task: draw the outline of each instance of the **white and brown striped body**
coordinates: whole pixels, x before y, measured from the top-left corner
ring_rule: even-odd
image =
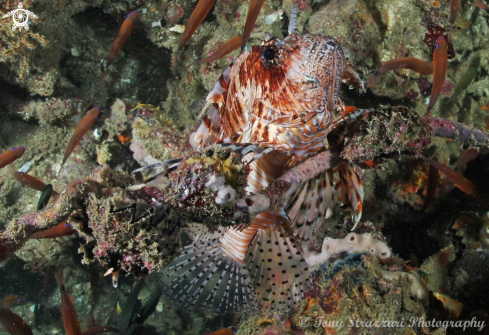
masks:
[[[337,42],[332,38],[319,35],[301,35],[295,32],[282,41],[274,38],[244,53],[225,71],[208,96],[207,100],[214,104],[191,141],[198,150],[214,142],[231,138],[240,143],[250,143],[273,147],[276,151],[252,163],[247,192],[255,193],[266,187],[287,168],[292,166],[323,149],[325,137],[336,125],[341,118],[336,117],[335,108],[338,103],[338,93],[345,66],[344,56]],[[258,229],[267,225],[272,219],[264,217],[265,213],[256,218],[250,227],[241,232],[230,232],[225,234],[221,243],[227,255],[240,262],[244,261],[248,245]],[[274,57],[270,60],[267,54],[271,49]]]
[[[348,117],[339,101],[338,94],[345,67],[345,61],[341,48],[333,38],[316,35],[301,35],[295,31],[283,40],[274,38],[242,54],[229,66],[206,98],[212,105],[196,133],[192,134],[190,142],[195,149],[200,150],[214,143],[226,140],[274,148],[254,161],[252,152],[243,157],[249,164],[251,172],[248,177],[246,192],[255,194],[266,187],[287,169],[325,149],[324,142],[329,132]],[[310,238],[309,228],[300,230],[323,216],[333,200],[332,171],[328,172],[299,190],[298,195],[305,199],[295,199],[286,211],[287,201],[280,204],[276,210],[261,212],[247,229],[223,228],[218,238],[214,234],[211,239],[218,240],[223,259],[216,255],[216,245],[211,243],[213,256],[202,260],[199,266],[187,269],[187,263],[203,257],[205,246],[202,238],[192,245],[193,251],[171,266],[164,282],[169,288],[168,292],[185,304],[195,304],[197,299],[190,303],[189,293],[191,285],[185,283],[189,274],[194,273],[199,277],[191,282],[198,283],[202,275],[198,273],[204,265],[209,269],[211,265],[218,267],[232,259],[234,265],[249,283],[250,292],[254,292],[259,304],[286,310],[299,302],[307,283],[309,274],[299,243]],[[222,284],[221,279],[217,285],[206,292],[216,292]],[[228,311],[238,308],[235,302],[229,301]],[[286,213],[291,220],[286,219]]]
[[[333,38],[316,35],[302,35],[294,33],[283,40],[273,38],[260,46],[255,46],[249,51],[242,54],[224,73],[209,94],[207,100],[214,104],[197,132],[192,139],[195,146],[201,148],[210,144],[214,140],[218,141],[228,138],[234,138],[241,143],[260,143],[291,154],[293,159],[286,165],[289,167],[324,148],[323,143],[326,136],[335,126],[340,119],[335,113],[335,108],[338,104],[338,93],[345,67],[344,56],[337,42]],[[207,134],[213,134],[214,139],[208,138]],[[274,54],[274,58],[270,60],[270,54]]]

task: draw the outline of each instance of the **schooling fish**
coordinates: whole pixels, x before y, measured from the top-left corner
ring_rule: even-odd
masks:
[[[39,198],[37,209],[37,211],[39,211],[46,207],[49,202],[50,199],[52,194],[53,194],[53,188],[51,184],[47,184],[43,189]]]
[[[443,164],[435,160],[431,159],[421,156],[421,158],[429,163],[436,168],[446,176],[451,182],[455,184],[455,186],[465,193],[473,196],[474,197],[478,197],[479,193],[476,186],[468,179],[458,172]]]
[[[67,335],[81,335],[82,333],[77,314],[74,308],[73,301],[66,289],[63,275],[61,269],[55,273],[56,280],[60,289],[61,297],[61,312],[65,329]]]
[[[24,297],[17,295],[10,295],[6,297],[1,299],[0,302],[0,306],[14,307],[17,306],[23,305],[26,303],[26,299]]]
[[[431,95],[428,107],[426,112],[424,116],[429,116],[429,115],[437,100],[441,92],[442,88],[445,78],[447,68],[448,56],[448,46],[446,41],[444,37],[440,36],[436,41],[435,49],[433,55],[433,82]]]
[[[200,0],[191,15],[187,24],[184,32],[177,48],[177,50],[171,65],[172,69],[177,61],[178,55],[183,48],[188,42],[196,30],[200,25],[203,21],[214,4],[215,0]]]
[[[423,75],[431,75],[433,72],[433,67],[420,59],[412,57],[401,57],[383,63],[382,65],[373,75],[369,77],[368,81],[369,87],[374,88],[377,77],[380,75],[391,70],[398,69],[408,69],[419,73]]]
[[[26,173],[22,173],[17,171],[12,171],[12,175],[13,175],[15,179],[24,185],[39,191],[41,191],[45,188],[46,184],[42,181],[41,180]]]
[[[66,289],[63,276],[61,271],[58,271],[55,276],[61,293],[61,311],[63,319],[66,335],[94,335],[107,332],[115,332],[119,334],[126,334],[116,328],[109,326],[97,326],[82,332],[81,328],[79,323],[77,314],[74,308],[73,301]]]
[[[471,161],[477,158],[477,157],[479,153],[477,149],[471,148],[467,148],[460,153],[455,169],[457,171],[461,171],[462,168]]]
[[[475,6],[487,12],[489,12],[489,6],[485,4],[482,0],[476,0],[476,2],[471,5],[474,6]]]
[[[65,222],[62,222],[56,226],[46,230],[42,231],[36,233],[31,236],[31,239],[54,238],[64,236],[71,235],[77,232],[76,231],[75,229],[71,227],[71,225]]]
[[[183,69],[187,69],[193,65],[201,64],[206,63],[210,63],[215,61],[225,56],[235,50],[241,45],[242,37],[243,36],[236,36],[232,38],[229,41],[224,44],[215,52],[211,55],[202,59],[198,60],[187,66]]]
[[[29,187],[38,191],[42,191],[45,189],[46,185],[43,181],[26,173],[22,173],[17,171],[11,166],[9,166],[9,169],[15,179],[25,186]],[[52,194],[55,198],[59,195],[56,191],[52,191]]]
[[[15,147],[8,151],[0,155],[0,168],[2,168],[12,163],[16,160],[22,157],[25,151],[25,147],[21,146],[17,147]]]
[[[18,315],[14,313],[6,306],[2,306],[0,309],[0,321],[10,334],[15,335],[32,335],[33,333],[29,325]]]
[[[450,0],[450,24],[453,26],[461,10],[461,0]]]
[[[64,165],[71,154],[80,141],[93,124],[99,115],[100,111],[99,107],[95,107],[90,110],[86,114],[79,123],[75,130],[65,151],[63,161],[60,170],[60,174],[63,169]]]
[[[241,45],[241,51],[243,51],[249,39],[259,14],[262,7],[265,2],[265,0],[250,0],[249,8],[248,9],[248,13],[245,24]]]
[[[476,77],[478,74],[478,67],[473,66],[475,67],[472,67],[466,72],[462,75],[457,83],[449,100],[446,104],[450,105],[454,104],[461,93],[465,91],[470,84]]]
[[[428,178],[428,182],[425,200],[423,206],[423,210],[426,211],[433,203],[435,199],[437,189],[439,184],[440,174],[439,170],[431,164],[429,165]]]
[[[450,30],[449,41],[451,41],[452,37],[453,28],[456,20],[461,10],[461,0],[450,0]]]
[[[326,149],[324,143],[327,135],[337,126],[359,113],[347,113],[339,98],[339,90],[346,68],[345,57],[337,41],[330,37],[300,33],[291,28],[291,34],[283,40],[273,38],[241,54],[224,72],[207,97],[210,106],[207,114],[197,131],[191,135],[190,142],[195,149],[201,150],[210,145],[231,139],[240,144],[261,145],[275,149],[256,158],[253,152],[247,153],[242,160],[249,165],[248,183],[245,190],[248,194],[260,192],[287,169]],[[221,228],[213,232],[201,230],[195,234],[193,243],[183,248],[180,256],[162,273],[161,280],[166,293],[183,308],[204,307],[211,312],[220,313],[242,309],[251,309],[257,306],[286,311],[300,303],[309,285],[309,273],[300,244],[310,240],[317,224],[323,219],[334,200],[333,175],[336,171],[328,170],[311,181],[302,185],[297,192],[271,210],[260,213],[247,228]],[[355,221],[360,218],[363,193],[361,181],[355,168],[347,164],[339,173],[345,181],[338,191],[342,194],[346,205],[350,207]]]
[[[110,66],[118,53],[120,49],[127,39],[131,33],[135,25],[135,21],[136,21],[138,17],[138,11],[134,11],[129,14],[126,17],[112,45],[110,56],[108,61],[107,68]],[[102,81],[104,81],[106,76],[106,70],[103,76]]]

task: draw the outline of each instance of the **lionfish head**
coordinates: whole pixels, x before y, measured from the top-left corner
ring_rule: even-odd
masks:
[[[311,113],[332,112],[338,101],[338,93],[345,67],[345,60],[344,55],[337,41],[331,37],[307,34],[302,35],[295,31],[284,39],[272,38],[258,46],[254,46],[251,50],[242,54],[237,60],[233,67],[231,78],[237,78],[235,92],[246,92],[247,103],[249,107],[251,97],[255,99],[253,110],[268,109],[273,109],[276,116],[283,115]]]

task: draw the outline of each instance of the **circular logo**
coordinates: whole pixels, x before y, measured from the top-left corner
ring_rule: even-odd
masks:
[[[15,25],[19,27],[23,27],[23,26],[27,25],[28,17],[26,10],[22,9],[16,9],[13,15],[13,20]]]

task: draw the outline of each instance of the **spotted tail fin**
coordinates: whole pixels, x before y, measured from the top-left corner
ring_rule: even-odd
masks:
[[[250,276],[259,306],[285,312],[289,312],[291,308],[296,307],[304,297],[304,293],[308,288],[310,283],[308,266],[303,257],[302,249],[293,236],[286,236],[282,228],[270,229],[272,230],[262,229],[258,230],[249,248],[246,259]]]
[[[351,211],[352,218],[354,225],[352,232],[356,227],[361,218],[364,193],[363,192],[363,184],[358,173],[358,168],[347,163],[343,163],[338,166],[339,179],[335,185],[338,196],[338,201],[344,205]]]
[[[317,224],[323,221],[333,206],[334,200],[333,172],[329,170],[322,173],[315,178],[304,184],[292,195],[285,210],[289,218],[296,237],[300,243],[307,242],[313,237]]]
[[[202,307],[207,308],[210,312],[219,314],[228,312],[232,312],[242,309],[255,309],[256,307],[245,265],[225,256],[219,243],[219,239],[223,234],[219,231],[214,234],[201,235],[199,240],[183,248],[180,256],[172,262],[168,268],[163,271],[161,278],[164,292],[181,307],[185,308]]]

